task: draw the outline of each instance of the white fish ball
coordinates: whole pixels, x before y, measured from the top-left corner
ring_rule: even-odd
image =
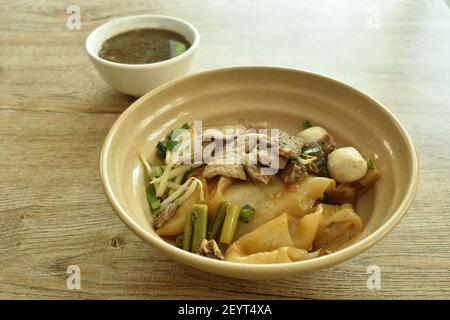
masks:
[[[355,148],[351,147],[343,147],[335,150],[328,155],[328,159],[327,164],[328,170],[332,178],[338,182],[347,183],[356,181],[362,178],[366,175],[368,169],[366,160],[362,156]]]

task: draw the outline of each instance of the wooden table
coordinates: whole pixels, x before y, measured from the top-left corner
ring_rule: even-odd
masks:
[[[66,28],[67,2],[27,0],[14,2],[1,0],[0,27],[0,298],[159,298],[307,298],[450,298],[450,143],[450,9],[444,0],[398,1],[186,1],[75,1],[81,10],[81,30]],[[147,245],[128,230],[114,214],[103,193],[99,175],[99,158],[103,140],[114,121],[135,99],[115,92],[100,79],[84,52],[84,39],[97,26],[116,17],[143,13],[167,14],[186,19],[198,27],[202,41],[191,72],[223,66],[248,65],[277,65],[312,70],[342,80],[376,97],[391,109],[405,126],[414,141],[420,159],[421,179],[415,202],[399,226],[382,241],[366,252],[336,267],[296,278],[272,281],[243,281],[205,274],[173,261]],[[81,271],[81,290],[69,290],[66,285],[67,267],[78,264]],[[370,264],[381,267],[381,290],[368,290],[366,270]]]

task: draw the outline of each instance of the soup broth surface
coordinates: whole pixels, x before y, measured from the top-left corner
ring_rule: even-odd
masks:
[[[175,32],[161,29],[146,28],[128,31],[117,35],[110,38],[103,43],[99,52],[99,57],[114,62],[126,64],[144,64],[160,62],[170,59],[179,55],[186,51],[191,45],[183,36]]]

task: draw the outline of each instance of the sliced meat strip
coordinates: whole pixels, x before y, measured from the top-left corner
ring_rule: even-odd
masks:
[[[173,217],[177,209],[177,205],[175,203],[171,203],[169,204],[163,208],[163,210],[160,214],[156,219],[154,225],[154,226],[156,229],[160,228],[168,221]]]
[[[201,244],[198,250],[197,254],[207,257],[222,260],[224,260],[224,257],[222,253],[215,240],[214,239],[210,240],[204,239]]]
[[[219,128],[207,128],[203,131],[202,138],[203,141],[210,141],[216,139],[228,140],[233,139],[240,135],[244,134],[246,130],[245,126],[241,125],[231,126],[233,125],[224,125],[226,126],[222,126]]]
[[[218,175],[237,179],[246,180],[246,176],[243,164],[207,164],[203,171],[203,176],[208,179],[212,178]]]
[[[282,180],[285,184],[294,184],[302,180],[306,177],[308,176],[307,168],[303,165],[300,164],[295,160],[290,159],[287,163],[286,167],[281,172],[280,176]]]
[[[274,176],[272,175],[262,175],[261,172],[261,167],[258,165],[248,164],[250,165],[245,165],[245,169],[247,173],[250,178],[255,184],[262,185],[268,184],[269,182],[273,180]]]
[[[287,165],[288,159],[282,156],[280,156],[279,159],[279,169],[285,169],[286,165]]]
[[[289,159],[293,159],[297,158],[300,154],[302,149],[303,144],[303,140],[299,137],[292,135],[289,134],[281,130],[279,132],[279,155],[285,157]]]

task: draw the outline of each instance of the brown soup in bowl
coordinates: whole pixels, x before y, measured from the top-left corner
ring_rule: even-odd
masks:
[[[137,29],[118,34],[104,41],[99,52],[99,57],[103,59],[118,63],[129,64],[146,64],[159,62],[171,59],[185,52],[192,45],[181,35],[172,31],[162,29],[148,28]]]

